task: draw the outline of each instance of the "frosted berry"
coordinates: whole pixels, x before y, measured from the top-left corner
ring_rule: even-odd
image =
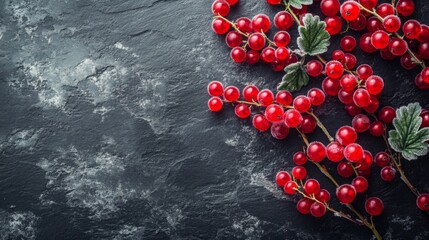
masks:
[[[307,93],[307,97],[310,99],[311,105],[315,106],[319,106],[323,104],[325,100],[325,95],[323,91],[317,88],[311,88]]]
[[[282,121],[278,122],[274,122],[271,126],[270,131],[272,136],[275,138],[279,140],[283,140],[284,139],[289,135],[289,131],[290,131],[288,126]]]
[[[313,133],[316,128],[317,124],[315,119],[310,115],[305,115],[304,117],[303,115],[303,120],[300,126],[298,127],[300,131],[306,134]]]
[[[394,108],[389,106],[385,106],[379,111],[378,116],[381,121],[386,124],[392,123],[393,120],[396,116],[396,112]]]
[[[333,162],[340,162],[344,157],[344,152],[343,154],[344,149],[342,145],[335,141],[330,143],[327,146],[326,155],[329,160]]]
[[[326,211],[326,206],[324,204],[317,202],[313,202],[310,208],[310,212],[313,217],[321,217],[325,215]]]

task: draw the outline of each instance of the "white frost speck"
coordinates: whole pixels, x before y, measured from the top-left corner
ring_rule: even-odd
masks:
[[[1,210],[0,211],[0,240],[13,239],[36,239],[36,225],[39,218],[35,214],[31,212],[11,212],[11,213]]]

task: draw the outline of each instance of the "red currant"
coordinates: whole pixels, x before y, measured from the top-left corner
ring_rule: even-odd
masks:
[[[345,20],[350,21],[357,19],[360,13],[360,8],[358,3],[354,1],[349,1],[351,0],[347,1],[342,4],[340,9],[341,15]]]
[[[338,79],[327,77],[323,80],[322,84],[322,88],[323,90],[327,95],[332,97],[337,95],[341,87]]]
[[[311,88],[307,93],[307,97],[310,99],[311,103],[311,105],[315,106],[319,106],[323,104],[325,100],[325,95],[323,91],[317,88]]]
[[[292,181],[288,181],[284,186],[284,190],[287,194],[291,195],[295,194],[297,189],[298,189],[298,186],[296,182]]]
[[[273,40],[274,42],[277,47],[287,47],[289,45],[290,41],[291,38],[289,33],[285,31],[279,31],[274,35]]]
[[[281,171],[276,174],[276,182],[278,186],[283,187],[287,182],[291,180],[291,177],[289,173],[285,171]]]
[[[400,60],[400,63],[403,68],[407,70],[410,70],[416,67],[417,65],[414,60],[410,55],[410,54],[407,53],[403,55]]]
[[[307,176],[307,172],[305,168],[306,167],[300,166],[295,166],[292,170],[292,174],[294,177],[295,178],[299,180],[303,180]]]
[[[341,162],[337,165],[337,172],[341,177],[346,178],[347,178],[353,175],[354,174],[354,170],[352,164],[348,162],[343,162],[345,161]]]
[[[425,25],[426,24],[421,24],[421,31],[418,37],[417,38],[418,41],[421,42],[425,42],[429,41],[429,26]]]
[[[304,187],[304,191],[307,195],[318,194],[320,191],[320,186],[319,182],[315,179],[309,179],[305,182]]]
[[[352,184],[355,188],[357,193],[362,193],[366,191],[368,187],[368,183],[367,179],[361,176],[357,176],[359,177],[354,178],[352,182]]]
[[[241,47],[235,47],[231,50],[230,55],[230,57],[237,63],[241,63],[245,61],[246,59],[246,51]]]
[[[380,152],[375,155],[374,162],[377,166],[382,167],[388,166],[390,163],[390,159],[389,155],[385,152]]]
[[[372,53],[377,51],[376,47],[375,49],[371,42],[371,38],[372,34],[370,33],[366,33],[362,35],[359,42],[359,46],[362,50],[363,51],[367,53]]]
[[[269,30],[271,25],[270,20],[268,16],[264,14],[259,14],[255,16],[254,16],[252,20],[252,27],[255,32],[261,32],[261,31],[265,33],[266,32]]]
[[[361,13],[355,20],[349,22],[350,27],[351,29],[356,31],[360,31],[364,30],[367,26],[367,20],[365,16]]]
[[[391,15],[395,14],[394,8],[391,4],[385,3],[381,3],[376,9],[376,13],[380,15],[383,18],[389,15]]]
[[[344,67],[349,70],[353,69],[356,66],[357,60],[356,56],[350,53],[345,53],[344,60]]]
[[[422,77],[421,76],[420,72],[415,78],[415,84],[419,89],[424,90],[429,89],[429,83],[424,82]]]
[[[345,158],[351,162],[355,162],[353,163],[359,162],[363,159],[364,155],[364,151],[362,147],[358,144],[357,143],[353,143],[348,145],[344,148],[344,154]]]
[[[251,20],[249,18],[245,17],[241,17],[236,20],[236,26],[241,32],[249,34],[252,33]]]
[[[230,10],[230,6],[229,3],[224,0],[217,0],[213,2],[212,7],[212,11],[215,16],[219,16],[218,15],[225,17],[229,14]]]
[[[429,58],[429,42],[423,42],[425,43],[420,43],[418,47],[418,53],[422,59],[428,60]]]
[[[396,171],[393,167],[389,166],[386,166],[382,168],[380,172],[380,175],[383,181],[393,181],[395,177]]]
[[[380,121],[376,121],[372,123],[369,130],[371,135],[375,136],[379,137],[377,136],[382,136],[384,132],[385,129],[383,123]]]
[[[217,112],[221,110],[223,106],[223,104],[222,100],[218,97],[213,97],[209,99],[208,104],[208,108],[213,112]]]
[[[316,196],[315,194],[316,199],[322,202],[329,202],[330,200],[330,193],[325,189],[321,189],[319,193]]]
[[[320,142],[312,142],[308,145],[307,150],[307,152],[308,158],[314,162],[319,162],[323,160],[325,158],[326,154],[326,147]]]
[[[289,135],[289,131],[290,131],[288,126],[282,121],[280,122],[274,122],[271,126],[271,135],[275,138],[279,140],[283,140],[284,139]]]
[[[423,110],[420,115],[421,119],[422,117],[422,122],[420,128],[422,128],[429,127],[429,111]]]
[[[249,102],[253,102],[257,100],[257,95],[258,97],[259,90],[256,86],[252,85],[248,85],[250,86],[247,86],[243,89],[242,94],[244,99]]]
[[[237,117],[244,119],[249,117],[251,113],[251,111],[248,105],[246,104],[237,104],[235,107],[235,113]]]
[[[217,34],[222,35],[228,32],[231,26],[230,23],[229,23],[223,19],[219,18],[215,18],[212,23],[212,27],[213,31]]]
[[[371,10],[377,6],[377,4],[378,0],[359,0],[358,2],[365,8]]]
[[[341,62],[334,60],[330,60],[332,61],[327,62],[325,66],[325,71],[328,77],[333,78],[337,78],[341,77],[344,71],[343,64],[342,66]]]
[[[303,115],[303,120],[300,126],[298,127],[300,131],[306,134],[313,133],[316,128],[317,124],[315,119],[311,116],[309,115],[305,115],[304,117]]]
[[[298,211],[299,212],[304,215],[308,214],[310,213],[310,209],[313,202],[313,201],[310,200],[306,198],[302,198],[304,199],[300,199],[297,203],[297,205],[296,207]]]
[[[368,92],[372,95],[377,95],[381,93],[384,87],[384,82],[382,78],[376,75],[371,75],[365,82],[365,86]]]
[[[272,70],[277,72],[282,71],[283,71],[286,66],[288,65],[287,60],[281,60],[278,59],[274,60],[271,64]]]
[[[280,47],[275,50],[275,55],[276,59],[281,60],[286,60],[289,56],[290,53],[288,49],[284,47]]]
[[[385,106],[379,111],[378,116],[381,121],[386,124],[392,123],[393,120],[396,116],[396,112],[394,108],[389,106]]]
[[[257,98],[258,102],[263,106],[267,106],[273,103],[274,99],[274,95],[271,90],[267,89],[263,89],[258,93]]]
[[[293,24],[293,17],[288,12],[284,11],[281,11],[277,13],[274,18],[274,25],[280,30],[288,30]]]
[[[356,46],[357,43],[355,38],[352,36],[348,35],[348,36],[343,37],[340,42],[340,47],[346,52],[350,52],[354,50]]]
[[[320,8],[323,14],[327,16],[334,16],[339,12],[340,8],[340,4],[339,0],[322,0],[320,3]]]
[[[248,40],[248,44],[250,48],[257,51],[263,49],[266,43],[266,41],[264,37],[261,33],[253,33],[249,36]]]
[[[376,197],[371,197],[367,199],[365,203],[365,209],[368,214],[372,216],[377,216],[381,214],[384,209],[384,205],[381,199],[380,199]]]
[[[292,104],[293,98],[292,94],[289,91],[285,90],[280,90],[276,95],[276,102],[284,106],[290,106]]]
[[[270,127],[271,125],[269,121],[261,114],[255,114],[252,120],[252,125],[258,130],[262,132],[263,132],[267,131]]]
[[[366,81],[369,76],[373,75],[373,71],[372,67],[367,64],[362,64],[357,67],[356,71],[359,78],[360,79],[364,81]]]
[[[389,42],[389,36],[385,31],[381,30],[378,30],[371,34],[371,44],[377,49],[382,49],[388,46]]]
[[[420,194],[417,199],[416,202],[417,205],[420,210],[427,211],[429,210],[429,194],[425,193],[421,194]]]
[[[256,51],[252,50],[248,50],[246,56],[246,60],[248,64],[257,64],[255,63],[259,62],[260,57],[260,53]]]
[[[224,98],[226,101],[233,102],[238,100],[240,96],[240,92],[238,88],[234,86],[229,86],[225,88],[224,93]]]
[[[230,4],[228,5],[232,6],[238,3],[239,0],[225,0]]]
[[[355,75],[351,74],[346,74],[342,76],[340,80],[340,86],[344,89],[342,90],[348,91],[352,91],[356,88],[358,84],[358,80]]]
[[[232,48],[240,46],[242,43],[242,35],[235,31],[229,31],[225,38],[225,41],[228,47]]]
[[[355,116],[361,113],[362,111],[362,109],[354,104],[353,102],[352,104],[346,105],[345,108],[346,112],[351,116]]]
[[[310,60],[306,65],[306,70],[307,74],[313,77],[317,77],[318,76],[322,73],[323,69],[323,65],[320,61],[316,60]]]
[[[371,97],[367,90],[362,88],[360,88],[356,90],[353,95],[353,100],[356,105],[360,107],[365,107],[369,105],[371,100]]]
[[[421,31],[421,26],[419,22],[415,20],[408,20],[403,24],[402,29],[405,36],[409,39],[414,39],[418,37]]]
[[[338,98],[342,103],[347,105],[353,103],[353,91],[345,91],[344,89],[340,89],[340,91],[338,93]]]
[[[317,202],[313,202],[310,208],[310,212],[313,217],[321,217],[325,215],[326,213],[326,206],[324,204]]]
[[[395,15],[388,15],[383,19],[383,23],[384,29],[388,32],[393,33],[398,31],[401,27],[401,22],[400,18]]]
[[[271,47],[267,47],[263,49],[261,53],[261,57],[264,62],[269,63],[273,62],[276,58],[275,53],[275,49]]]
[[[356,132],[360,133],[364,132],[368,130],[370,126],[370,120],[367,116],[362,114],[355,115],[352,121],[352,125]]]
[[[338,199],[341,203],[348,204],[354,201],[356,197],[356,191],[354,187],[352,185],[348,184],[344,184],[340,186],[339,186],[336,191],[336,195]]]
[[[293,102],[293,107],[300,112],[306,112],[310,109],[311,105],[311,102],[309,98],[303,95],[300,95],[295,98]]]
[[[370,104],[368,106],[364,107],[364,110],[368,113],[372,113],[376,112],[379,106],[379,101],[376,97],[372,96],[371,95]]]
[[[337,131],[335,137],[338,142],[343,145],[346,146],[352,143],[356,142],[357,138],[357,134],[355,130],[352,127],[348,126],[342,126],[344,127],[340,127]]]
[[[267,0],[267,3],[271,5],[277,5],[281,3],[281,0]]]
[[[341,62],[342,61],[344,60],[345,54],[342,50],[335,50],[332,54],[332,58],[333,60],[337,60]]]
[[[222,83],[221,83],[218,81],[213,81],[209,83],[207,87],[207,90],[210,96],[220,96],[222,95],[224,90],[223,87]]]
[[[396,58],[396,56],[392,54],[390,50],[389,51],[389,46],[385,48],[380,50],[380,55],[382,59],[387,60],[392,60]]]
[[[399,14],[400,14],[405,17],[407,17],[413,14],[414,10],[415,10],[415,6],[413,1],[411,0],[398,0],[397,5],[396,3],[396,8]]]
[[[307,161],[307,157],[304,152],[303,152],[299,151],[301,152],[296,152],[293,157],[293,162],[297,165],[304,165]]]
[[[325,21],[326,25],[326,31],[331,35],[335,35],[339,33],[341,31],[342,27],[342,21],[340,17],[336,16],[331,16],[333,17],[326,17],[324,21]]]
[[[406,42],[402,39],[398,38],[393,38],[390,42],[388,46],[388,48],[391,54],[395,56],[400,56],[404,55],[407,51],[408,50],[408,46]]]
[[[369,151],[365,150],[363,159],[359,162],[359,166],[358,169],[361,170],[366,170],[371,168],[373,161],[373,157],[371,153]]]
[[[344,157],[344,152],[343,154],[344,149],[342,145],[335,141],[330,143],[327,146],[327,150],[326,154],[328,159],[333,162],[340,162]]]
[[[277,122],[281,121],[284,113],[283,107],[280,106],[276,104],[271,104],[265,108],[265,116],[268,121],[273,122]]]
[[[284,120],[287,126],[291,128],[294,128],[301,124],[303,120],[303,118],[300,112],[294,109],[290,109],[286,111],[284,115]]]
[[[367,25],[366,27],[368,31],[370,34],[378,30],[383,30],[384,28],[383,24],[378,18],[374,17],[370,17],[367,21]]]

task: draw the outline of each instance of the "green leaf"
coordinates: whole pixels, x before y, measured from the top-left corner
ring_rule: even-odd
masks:
[[[311,5],[313,2],[313,0],[289,0],[289,5],[295,7],[293,8],[301,9],[302,7],[302,5]]]
[[[320,20],[319,16],[314,16],[310,14],[306,14],[303,19],[304,26],[300,26],[298,30],[300,35],[297,40],[298,46],[301,50],[307,54],[312,56],[324,53],[328,50],[329,42],[330,37],[329,33],[325,30],[326,24],[325,22]]]
[[[299,90],[304,86],[308,84],[309,78],[303,66],[300,62],[299,62],[288,65],[285,69],[286,74],[283,76],[282,81],[278,87],[278,90],[287,90],[292,92],[295,91]]]
[[[429,128],[419,129],[422,122],[422,118],[420,116],[421,110],[421,106],[417,103],[413,103],[399,108],[396,112],[396,116],[393,123],[395,129],[389,131],[389,137],[388,141],[390,146],[397,152],[400,152],[405,159],[410,160],[415,160],[420,156],[427,155],[429,145],[425,142],[429,140]]]

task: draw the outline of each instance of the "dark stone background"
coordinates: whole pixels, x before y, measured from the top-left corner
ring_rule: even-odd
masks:
[[[248,120],[238,120],[229,106],[218,114],[207,112],[206,84],[215,79],[241,87],[250,83],[273,89],[281,78],[281,73],[274,73],[265,65],[250,66],[233,64],[222,38],[211,32],[211,1],[181,0],[7,0],[0,3],[0,239],[282,239],[371,239],[370,231],[328,214],[320,219],[300,215],[295,209],[295,199],[284,196],[272,181],[277,170],[292,168],[291,155],[303,146],[294,131],[286,141],[278,141],[265,134],[256,133]],[[414,197],[398,177],[393,183],[382,183],[375,167],[368,195],[382,197],[386,206],[385,212],[375,221],[385,239],[429,239],[429,217],[416,208]],[[429,93],[417,90],[412,81],[417,71],[404,71],[397,61],[384,61],[376,54],[364,55],[357,51],[359,63],[369,63],[385,80],[387,86],[381,99],[382,104],[396,107],[416,101],[429,108]],[[325,105],[316,110],[331,132],[350,121],[337,99],[329,99]],[[269,6],[262,0],[241,1],[232,11],[231,17],[252,16],[261,11],[272,16],[281,8]],[[413,182],[420,189],[428,191],[428,156],[403,166]],[[383,149],[382,141],[362,133],[358,141],[374,153]],[[429,24],[429,1],[416,1],[416,18]],[[323,187],[333,187],[309,165],[309,175],[321,179]],[[312,79],[309,86],[320,86],[322,79]],[[310,139],[322,139],[321,132],[316,132]],[[339,43],[335,37],[330,52]],[[363,196],[356,203],[362,205]]]

